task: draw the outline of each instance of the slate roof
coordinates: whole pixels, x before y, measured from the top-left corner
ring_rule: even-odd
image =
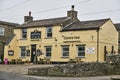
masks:
[[[101,19],[99,20],[94,20],[86,21],[74,22],[67,25],[62,29],[62,31],[66,31],[79,30],[88,30],[93,29],[91,30],[95,29],[99,29],[99,27],[100,27],[107,21],[111,19]]]
[[[24,23],[17,27],[18,28],[25,28],[34,27],[38,27],[45,26],[43,27],[55,26],[60,25],[65,23],[65,25],[63,25],[63,29],[60,31],[71,31],[74,30],[72,31],[77,30],[88,30],[93,29],[91,30],[96,29],[100,29],[98,28],[102,26],[100,25],[103,25],[106,21],[111,20],[109,18],[107,19],[91,20],[89,21],[81,21],[75,22],[71,21],[71,18],[69,17],[62,17],[58,18],[54,18],[50,19],[39,20],[31,21]]]
[[[20,24],[8,22],[4,21],[0,21],[1,26],[2,25],[6,25],[14,27],[18,26]]]
[[[18,28],[22,27],[20,28],[27,27],[35,27],[40,26],[38,27],[45,26],[50,26],[59,25],[72,18],[68,17],[61,17],[59,18],[48,19],[40,20],[30,21],[22,24],[19,26],[18,27]]]
[[[117,24],[114,24],[117,30],[120,30],[120,23],[115,23]]]
[[[7,39],[6,44],[7,46],[15,36],[15,35],[16,34],[12,35]]]

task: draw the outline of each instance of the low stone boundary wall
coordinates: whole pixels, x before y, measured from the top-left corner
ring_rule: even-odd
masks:
[[[45,68],[32,68],[28,70],[28,74],[30,75],[43,76],[60,76],[64,77],[62,76],[69,77],[82,77],[91,76],[95,76],[110,75],[120,75],[120,64],[119,62],[115,63],[116,62],[112,63],[106,63],[108,62],[104,63],[94,62],[89,63],[91,62],[87,63],[83,63],[71,64],[61,65],[53,67]]]
[[[116,55],[117,54],[107,54],[106,58],[106,62],[120,62],[120,54]]]

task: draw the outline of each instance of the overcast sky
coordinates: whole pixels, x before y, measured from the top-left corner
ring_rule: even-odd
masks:
[[[19,23],[23,23],[24,21],[24,16],[28,15],[28,12],[31,11],[34,18],[34,20],[46,19],[51,18],[63,17],[67,16],[67,11],[71,9],[71,5],[75,5],[75,10],[78,11],[78,19],[79,17],[80,21],[93,20],[98,19],[111,18],[114,23],[120,23],[120,0],[0,0],[0,20],[5,21]]]

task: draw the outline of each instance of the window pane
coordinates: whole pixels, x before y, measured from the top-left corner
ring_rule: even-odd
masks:
[[[84,47],[83,46],[79,46],[78,49],[78,51],[80,51],[84,50]]]
[[[50,27],[47,28],[47,33],[52,33],[52,28]]]
[[[46,57],[50,57],[51,55],[51,51],[53,49],[49,46],[44,48],[46,48]]]
[[[46,56],[51,56],[51,53],[46,53]]]
[[[2,35],[3,37],[5,29],[4,28],[0,28],[0,35]]]
[[[64,57],[68,57],[69,55],[69,46],[63,46],[62,49],[62,56]]]
[[[25,53],[21,53],[21,57],[24,57],[25,55]]]
[[[51,48],[49,47],[45,49],[47,50],[45,51],[51,51]]]
[[[22,36],[23,40],[25,38],[27,38],[27,29],[22,29]]]
[[[0,31],[0,35],[3,35],[3,31]]]
[[[52,27],[47,27],[46,31],[47,29],[46,33],[48,38],[52,37]]]
[[[21,48],[21,57],[24,57],[26,53],[26,48],[27,47],[23,46],[19,48]]]
[[[63,56],[69,56],[69,52],[63,52]]]
[[[37,39],[41,38],[41,32],[31,32],[31,39]]]
[[[52,37],[52,33],[47,33],[47,37]]]
[[[28,35],[24,34],[23,33],[22,38],[27,38],[27,36]]]
[[[69,48],[63,48],[63,51],[69,51]]]
[[[85,46],[77,46],[78,50],[78,56],[85,56]]]
[[[83,52],[78,52],[78,56],[85,56],[85,53]]]
[[[22,29],[23,34],[24,33],[27,33],[27,29]]]

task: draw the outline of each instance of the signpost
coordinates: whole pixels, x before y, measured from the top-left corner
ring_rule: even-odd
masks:
[[[90,54],[94,54],[95,52],[95,48],[86,48],[86,53]]]

